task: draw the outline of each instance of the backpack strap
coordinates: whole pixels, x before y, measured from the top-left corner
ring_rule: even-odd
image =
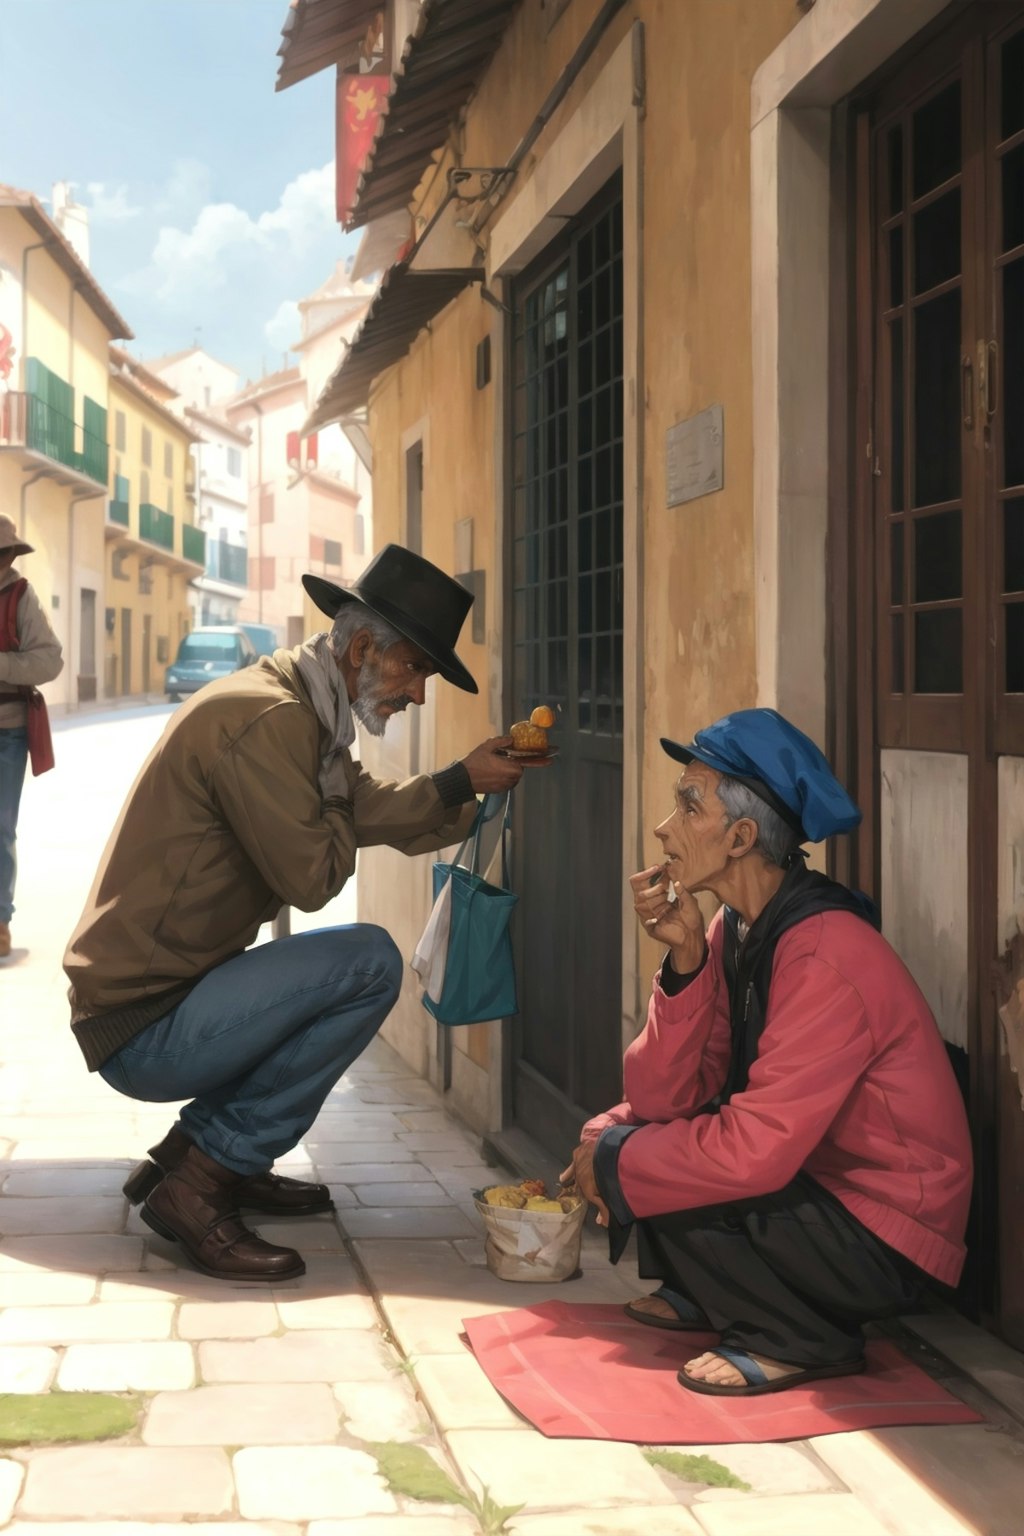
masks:
[[[28,586],[27,578],[21,578],[10,586],[0,591],[0,651],[8,652],[19,650],[17,626],[17,612],[19,603]]]

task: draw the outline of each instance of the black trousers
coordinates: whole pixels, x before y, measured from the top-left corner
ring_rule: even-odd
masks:
[[[742,1202],[669,1214],[637,1221],[639,1275],[656,1279],[688,1296],[706,1314],[725,1345],[798,1365],[834,1364],[857,1358],[863,1351],[862,1323],[914,1309],[927,1277],[917,1267],[878,1240],[835,1199],[804,1174],[775,1194]]]

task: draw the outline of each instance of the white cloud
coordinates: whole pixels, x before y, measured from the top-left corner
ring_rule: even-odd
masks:
[[[89,182],[86,189],[91,201],[87,205],[91,218],[98,223],[108,222],[113,223],[138,217],[142,211],[141,206],[130,204],[126,186],[122,184],[110,190],[104,182]]]
[[[239,280],[256,256],[271,260],[287,257],[302,257],[326,236],[336,236],[333,163],[305,172],[286,185],[276,206],[254,217],[232,202],[206,203],[187,229],[168,224],[160,228],[148,268],[125,281],[129,291],[152,294],[168,307],[194,311],[198,294],[218,291]]]
[[[327,228],[333,228],[336,222],[334,162],[330,162],[322,168],[305,172],[286,186],[276,209],[261,214],[258,221],[259,230],[267,235],[282,234],[293,250],[300,253],[309,248]]]
[[[298,304],[295,300],[286,299],[280,303],[274,315],[264,326],[264,333],[273,350],[281,352],[289,351],[301,333],[301,316]]]
[[[179,158],[174,162],[170,176],[158,193],[153,205],[154,211],[158,216],[179,218],[192,216],[197,208],[201,208],[211,201],[212,187],[212,175],[209,167],[203,162],[193,158]]]

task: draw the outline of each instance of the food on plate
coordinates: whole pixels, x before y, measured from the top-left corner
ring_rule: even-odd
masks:
[[[512,737],[514,750],[543,753],[548,750],[547,730],[555,724],[556,717],[553,709],[546,705],[539,705],[532,712],[529,720],[519,721],[512,725],[509,733]]]
[[[563,1205],[558,1201],[538,1196],[533,1196],[526,1200],[525,1209],[533,1211],[540,1211],[558,1213],[563,1213]]]
[[[544,1180],[538,1179],[528,1179],[521,1182],[520,1188],[527,1197],[546,1197],[546,1185]]]
[[[512,738],[513,748],[518,751],[531,751],[542,752],[546,750],[548,745],[547,731],[526,721],[521,721],[513,724],[509,733]]]

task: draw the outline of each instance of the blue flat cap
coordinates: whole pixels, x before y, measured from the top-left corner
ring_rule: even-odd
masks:
[[[696,760],[745,784],[783,818],[800,836],[802,841],[819,842],[831,836],[850,831],[860,823],[863,814],[833,774],[824,757],[812,740],[773,709],[757,708],[733,712],[698,733],[688,746],[661,737],[661,745],[670,757],[685,764]]]

